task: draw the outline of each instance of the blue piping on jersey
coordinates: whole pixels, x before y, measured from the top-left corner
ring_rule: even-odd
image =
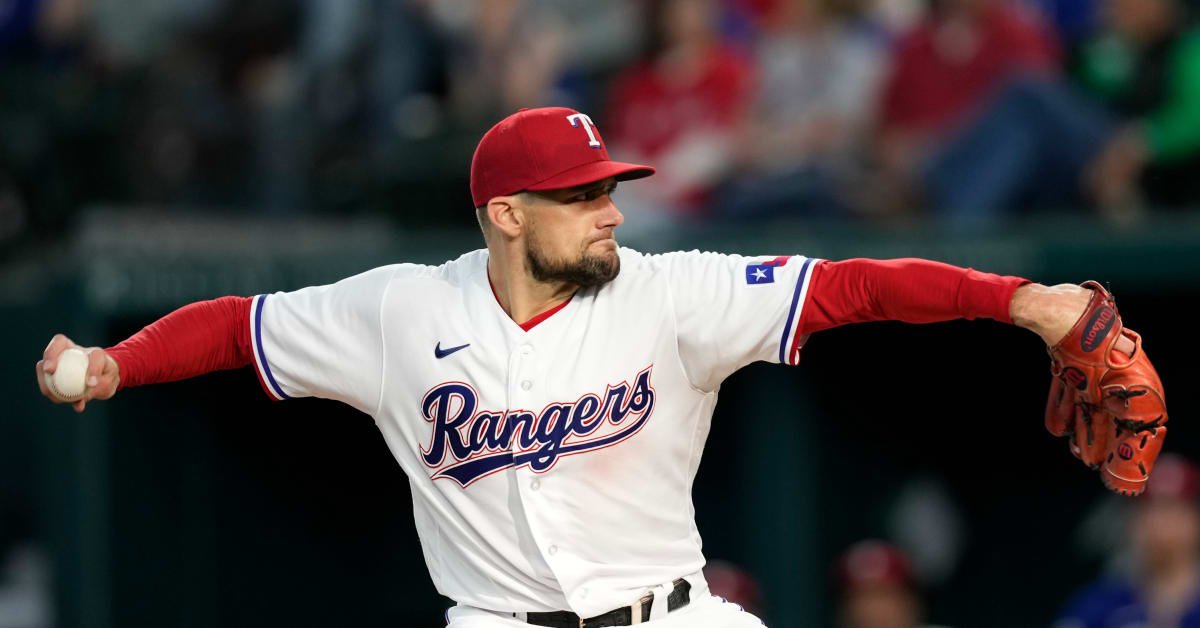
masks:
[[[275,392],[283,399],[289,399],[290,397],[284,393],[279,385],[274,378],[266,358],[263,346],[261,327],[261,321],[263,309],[265,305],[265,301],[268,295],[264,294],[259,296],[259,301],[254,323],[255,327],[255,331],[256,349],[267,380]]]
[[[779,356],[779,362],[784,365],[789,363],[786,355],[788,342],[793,321],[796,313],[800,295],[812,258],[807,258],[803,265],[795,286],[793,297],[786,323],[783,332],[780,345]]]

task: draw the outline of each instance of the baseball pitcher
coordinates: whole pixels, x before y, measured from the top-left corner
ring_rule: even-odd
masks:
[[[75,410],[127,388],[190,377],[215,370],[252,366],[266,394],[275,400],[312,396],[340,400],[372,416],[410,482],[414,515],[429,573],[438,591],[458,603],[446,613],[451,628],[545,626],[758,627],[759,619],[709,593],[701,572],[704,562],[690,494],[723,379],[754,360],[795,364],[810,333],[849,323],[886,319],[918,323],[984,317],[1019,325],[1042,336],[1049,348],[1054,376],[1045,415],[1050,432],[1069,437],[1072,453],[1099,472],[1105,485],[1122,494],[1140,494],[1165,438],[1167,417],[1161,385],[1137,334],[1124,326],[1112,296],[1098,284],[1047,286],[919,259],[826,261],[798,255],[741,256],[693,251],[651,255],[619,247],[614,233],[624,220],[612,197],[619,182],[651,176],[653,167],[611,161],[599,131],[588,115],[564,108],[524,109],[493,126],[477,145],[469,185],[486,246],[436,266],[395,263],[325,286],[250,297],[226,297],[184,306],[110,349],[89,348],[88,391]],[[36,367],[41,392],[56,400],[42,379],[73,341],[56,334]]]

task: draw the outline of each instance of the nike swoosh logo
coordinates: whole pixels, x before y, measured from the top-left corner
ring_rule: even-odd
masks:
[[[437,359],[441,359],[455,352],[470,346],[469,343],[454,347],[443,349],[440,346],[440,340],[435,347],[435,356]]]

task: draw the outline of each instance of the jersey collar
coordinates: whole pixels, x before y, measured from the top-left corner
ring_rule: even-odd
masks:
[[[563,302],[555,306],[536,315],[525,322],[516,324],[524,331],[528,332],[542,322],[546,320],[561,310],[572,301],[574,297],[577,292]],[[503,312],[503,307],[495,290],[494,285],[490,278],[490,274],[485,264],[485,275],[494,298]]]

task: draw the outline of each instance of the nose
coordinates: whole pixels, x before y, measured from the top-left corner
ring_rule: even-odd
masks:
[[[602,229],[615,228],[624,222],[624,217],[622,213],[616,206],[609,195],[605,197],[606,206],[601,214],[601,221],[598,226]]]

